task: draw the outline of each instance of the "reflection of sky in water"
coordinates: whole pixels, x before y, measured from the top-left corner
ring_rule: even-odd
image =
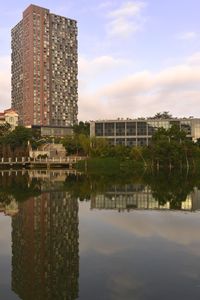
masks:
[[[6,217],[1,214],[0,215],[0,298],[1,300],[5,300],[18,299],[18,298],[11,290],[11,219],[10,217]]]
[[[80,202],[79,209],[79,225],[80,237],[79,244],[80,264],[79,287],[79,300],[151,300],[163,299],[170,300],[177,299],[186,300],[200,299],[200,212],[192,213],[188,212],[164,211],[135,211],[119,213],[114,210],[90,210],[90,202]],[[11,290],[11,218],[0,215],[0,299],[5,300],[19,299]]]
[[[80,222],[79,226],[80,230],[80,299],[95,299],[110,299],[116,300],[127,299],[125,300],[134,299],[160,299],[200,299],[200,235],[199,231],[200,225],[200,213],[166,212],[152,212],[136,211],[129,213],[119,213],[115,211],[89,211],[89,204],[81,203],[79,212]]]

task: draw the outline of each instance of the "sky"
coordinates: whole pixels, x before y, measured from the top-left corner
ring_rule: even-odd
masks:
[[[173,115],[179,117],[200,117],[200,23],[199,15],[200,7],[200,0],[138,0],[134,1],[118,0],[48,0],[36,0],[33,4],[48,8],[51,12],[78,20],[79,68],[79,113],[78,118],[85,121],[101,119],[132,118],[152,116],[157,112],[168,111]],[[22,13],[31,2],[24,0],[13,1],[8,0],[0,2],[0,111],[11,106],[11,86],[10,82],[11,74],[11,46],[10,30],[22,19]]]

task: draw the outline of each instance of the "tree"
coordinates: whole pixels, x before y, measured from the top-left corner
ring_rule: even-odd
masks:
[[[164,112],[160,112],[156,113],[153,117],[150,118],[154,119],[172,119],[173,117],[169,112],[165,111]]]
[[[181,130],[178,126],[174,125],[168,129],[160,128],[155,132],[152,138],[152,142],[150,146],[150,150],[153,155],[153,165],[157,164],[156,165],[158,170],[161,164],[163,166],[167,166],[171,169],[179,164],[181,169],[184,161],[188,169],[192,162],[194,165],[194,157],[196,157],[196,151],[193,142],[188,139],[185,131]]]
[[[19,126],[15,128],[16,129],[6,135],[4,139],[4,143],[10,145],[12,150],[16,149],[18,147],[27,147],[28,143],[32,136],[32,134],[31,130],[22,126]]]
[[[0,154],[3,157],[20,157],[28,155],[28,141],[30,141],[32,134],[31,130],[22,126],[18,126],[12,131],[8,131],[8,133],[1,137],[0,138],[0,146],[1,144]]]
[[[6,122],[7,123],[0,124],[0,137],[6,136],[11,130],[11,125],[10,124]]]
[[[141,147],[137,146],[139,147],[133,147],[130,152],[130,155],[132,159],[138,161],[142,161],[144,165],[144,167],[147,167],[147,163],[145,159],[143,154],[146,152],[146,147]]]
[[[91,123],[87,122],[80,121],[79,124],[73,126],[74,134],[77,135],[82,134],[88,136],[90,135],[90,124]]]
[[[82,149],[84,154],[88,156],[90,153],[90,140],[89,136],[83,134],[79,134],[77,138],[78,138],[79,144],[81,148]]]
[[[79,155],[81,150],[81,146],[78,139],[78,136],[66,136],[62,141],[62,143],[66,150],[68,155]]]
[[[100,138],[92,137],[90,141],[92,142],[90,144],[91,148],[91,152],[92,156],[99,156],[104,157],[109,156],[109,151],[111,148],[111,147],[106,139]]]

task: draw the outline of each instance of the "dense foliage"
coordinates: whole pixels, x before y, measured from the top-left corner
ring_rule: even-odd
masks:
[[[128,160],[137,163],[146,168],[156,169],[165,168],[170,168],[168,169],[177,168],[181,169],[184,168],[195,168],[199,159],[200,161],[200,154],[199,141],[195,143],[187,137],[186,132],[181,130],[175,125],[168,129],[160,128],[152,135],[152,140],[149,146],[128,147],[121,145],[114,146],[110,145],[106,139],[93,137],[91,139],[89,136],[82,134],[76,134],[72,137],[67,137],[62,141],[69,155],[84,155],[93,158],[107,158],[109,157],[116,158],[122,161]]]
[[[5,124],[5,126],[1,127],[0,130],[0,157],[8,158],[9,157],[18,157],[27,156],[28,154],[28,141],[30,141],[32,134],[31,130],[22,126],[19,126],[14,129],[16,130],[11,131],[9,125]]]

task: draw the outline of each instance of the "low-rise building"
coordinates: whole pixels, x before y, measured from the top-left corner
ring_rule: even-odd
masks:
[[[170,128],[172,125],[176,125],[187,133],[187,137],[195,141],[200,137],[200,119],[194,118],[181,118],[165,119],[142,118],[138,119],[124,119],[110,120],[106,120],[90,121],[90,136],[94,137],[107,139],[111,145],[139,146],[143,146],[147,145],[151,142],[152,136],[157,129],[162,127],[166,129]]]
[[[3,124],[7,123],[10,124],[12,130],[14,130],[17,125],[18,127],[18,121],[19,117],[16,111],[12,109],[6,109],[8,110],[4,110],[4,112],[0,112],[0,125]]]

